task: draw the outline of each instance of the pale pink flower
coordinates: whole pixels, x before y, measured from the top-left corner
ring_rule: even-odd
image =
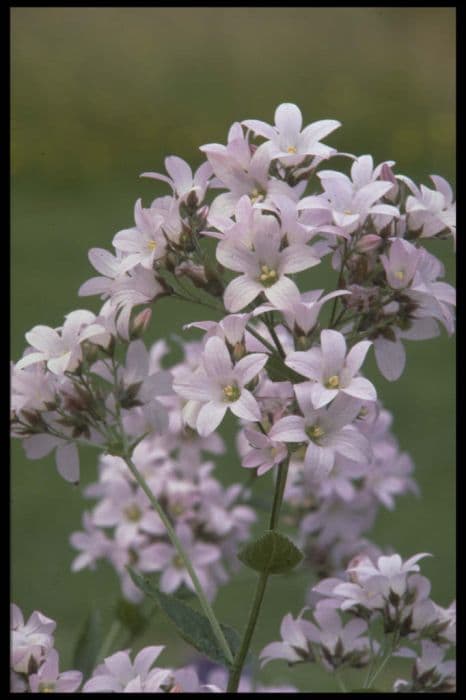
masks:
[[[262,667],[270,661],[278,659],[283,659],[290,663],[295,663],[313,659],[313,654],[310,642],[317,642],[319,638],[317,627],[302,617],[306,609],[305,607],[296,619],[289,613],[283,618],[280,629],[280,633],[282,638],[282,642],[273,642],[267,645],[260,653],[261,665]]]
[[[301,375],[313,381],[307,385],[312,403],[316,409],[321,408],[337,397],[341,393],[365,401],[374,401],[377,397],[375,388],[371,382],[363,377],[357,376],[371,345],[371,341],[362,341],[353,346],[347,355],[345,337],[337,331],[331,330],[323,330],[320,337],[321,347],[311,349],[305,352],[294,352],[289,354],[286,359],[286,364]]]
[[[233,245],[228,243],[220,244],[217,248],[217,258],[221,264],[230,269],[243,274],[229,282],[224,294],[225,305],[229,311],[236,312],[242,309],[262,293],[276,308],[281,309],[299,300],[299,290],[295,283],[285,275],[302,271],[319,264],[319,260],[307,245],[292,245],[281,250],[281,232],[277,229],[273,229],[266,234],[262,229],[257,232],[254,242],[254,251],[241,244]]]
[[[134,214],[136,227],[120,231],[113,237],[113,244],[115,248],[125,254],[119,268],[119,272],[125,272],[140,264],[145,268],[152,269],[155,261],[163,257],[166,251],[166,240],[163,234],[162,225],[164,221],[163,217],[154,213],[153,209],[144,209],[139,198],[135,205]]]
[[[371,182],[355,191],[351,180],[342,174],[337,177],[330,173],[328,177],[319,173],[324,191],[323,195],[306,197],[300,203],[300,208],[306,208],[310,210],[327,211],[331,216],[334,224],[348,233],[352,233],[362,226],[369,215],[383,215],[392,219],[399,216],[399,210],[391,205],[377,203],[392,187],[391,183],[380,181]]]
[[[191,578],[177,550],[170,544],[162,542],[149,545],[141,550],[138,565],[142,572],[162,571],[159,584],[162,591],[168,593],[173,593],[184,583],[189,589],[194,590]],[[208,596],[212,599],[216,588],[209,571],[211,566],[220,560],[221,554],[220,548],[216,545],[195,541],[192,530],[186,523],[180,522],[176,527],[176,533],[189,557],[204,590]]]
[[[108,554],[112,545],[111,540],[96,526],[90,513],[84,512],[83,519],[84,532],[74,532],[70,537],[70,544],[81,553],[73,560],[71,568],[73,572],[86,568],[95,569],[96,561]]]
[[[245,387],[262,369],[267,361],[267,355],[260,353],[255,353],[245,356],[234,366],[231,360],[230,355],[224,342],[219,337],[212,337],[207,341],[203,354],[203,367],[202,371],[195,373],[187,371],[175,378],[173,387],[178,394],[186,399],[202,404],[196,419],[196,427],[200,435],[204,437],[214,431],[223,419],[228,408],[238,417],[251,421],[260,421],[261,414],[259,406],[253,395]]]
[[[242,124],[267,140],[271,159],[279,158],[286,166],[297,165],[307,156],[318,156],[322,158],[329,158],[336,150],[319,142],[342,124],[337,120],[323,120],[312,123],[302,130],[302,115],[300,110],[296,105],[289,103],[282,103],[275,111],[275,125],[273,126],[258,120],[244,120]]]
[[[53,634],[56,626],[55,622],[38,611],[33,612],[25,624],[23,614],[18,606],[12,603],[10,607],[11,651],[11,667],[15,672],[28,674],[31,665],[39,666],[50,652],[53,647],[54,641]]]
[[[285,459],[288,452],[286,446],[282,443],[274,441],[258,430],[245,428],[244,434],[247,439],[251,449],[245,454],[242,460],[242,466],[246,468],[257,468],[257,475],[261,476]]]
[[[82,351],[81,344],[86,340],[106,347],[111,337],[104,327],[96,322],[95,314],[89,311],[77,310],[66,315],[64,325],[56,330],[46,326],[36,326],[25,334],[26,339],[36,351],[23,356],[16,365],[16,369],[22,369],[32,364],[43,361],[47,363],[47,367],[52,373],[60,375],[67,371],[73,371],[78,366],[82,359]]]
[[[322,661],[327,668],[332,669],[344,664],[347,662],[351,665],[362,665],[369,662],[370,655],[369,639],[366,635],[368,630],[367,622],[361,619],[353,619],[344,624],[340,615],[335,608],[324,603],[319,603],[312,614],[319,627],[316,642],[320,645],[322,652]]]
[[[346,396],[341,395],[327,408],[315,409],[310,396],[309,387],[310,383],[295,385],[295,391],[303,416],[293,415],[282,418],[275,423],[269,432],[269,437],[276,441],[303,443],[307,445],[304,459],[306,467],[313,470],[316,476],[322,478],[328,474],[334,466],[336,454],[341,454],[355,461],[367,461],[370,455],[370,446],[367,440],[354,425],[349,425],[356,417],[359,411],[361,403]]]
[[[151,667],[165,647],[161,646],[150,646],[142,649],[136,656],[132,664],[128,651],[120,651],[106,658],[103,663],[96,668],[92,677],[83,687],[82,692],[164,692],[163,687],[167,682],[172,672],[168,669],[152,668]]]
[[[72,441],[70,435],[70,441],[46,434],[35,434],[23,440],[23,446],[28,459],[41,459],[55,449],[55,459],[58,472],[65,480],[75,484],[79,482],[80,467],[79,464],[79,455],[76,443]]]
[[[147,304],[165,291],[164,287],[153,271],[138,265],[125,273],[121,268],[123,260],[122,254],[118,251],[116,257],[104,249],[94,248],[89,251],[88,256],[91,263],[102,276],[92,278],[84,283],[78,290],[78,296],[101,295],[101,298],[107,300],[101,310],[100,315],[113,320],[117,333],[125,339],[129,339],[129,325],[131,312],[134,307],[141,304]]]
[[[48,404],[54,403],[56,390],[57,390],[55,376],[51,373],[47,371],[43,363],[35,363],[23,369],[18,369],[14,363],[11,363],[11,410],[17,412],[24,410],[35,411],[41,411],[46,410]]]
[[[186,201],[189,195],[193,193],[198,204],[202,202],[209,185],[209,181],[212,175],[212,168],[209,162],[202,163],[193,175],[192,169],[187,162],[176,156],[169,156],[164,161],[166,170],[169,177],[159,173],[151,172],[142,173],[140,177],[146,177],[162,181],[169,184],[177,198],[181,201]]]
[[[208,159],[218,180],[213,186],[227,187],[229,191],[216,197],[211,206],[209,216],[212,220],[232,216],[238,202],[243,195],[248,195],[254,204],[266,203],[271,196],[279,192],[297,200],[305,187],[305,183],[300,183],[293,189],[283,181],[268,177],[271,158],[269,154],[268,145],[264,144],[253,153],[239,123],[234,123],[229,132],[227,146],[219,144],[209,144],[202,146],[200,150],[206,153]]]
[[[46,660],[40,668],[37,673],[30,675],[29,680],[30,690],[32,693],[55,692],[72,693],[77,691],[82,681],[82,673],[79,671],[70,671],[59,673],[59,657],[56,649],[51,649]]]
[[[436,189],[434,190],[422,185],[418,188],[409,178],[402,178],[410,188],[413,194],[407,197],[406,208],[410,230],[421,230],[420,237],[433,237],[446,229],[451,233],[456,244],[456,205],[453,201],[453,192],[448,182],[440,176],[430,175]]]
[[[422,252],[407,241],[400,239],[396,239],[391,242],[388,254],[379,256],[384,268],[388,283],[392,289],[400,290],[409,286],[415,275]]]

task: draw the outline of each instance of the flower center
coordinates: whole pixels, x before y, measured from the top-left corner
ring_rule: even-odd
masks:
[[[180,569],[184,568],[184,564],[182,558],[178,554],[174,556],[172,560],[172,564],[175,568]]]
[[[315,441],[322,437],[324,435],[324,431],[322,427],[316,424],[313,425],[308,427],[305,432],[311,440]]]
[[[55,692],[55,685],[52,681],[47,683],[40,683],[39,686],[39,692],[48,693]]]
[[[147,243],[147,248],[151,251],[155,250],[155,249],[157,246],[157,242],[154,240],[149,240]]]
[[[344,208],[344,214],[347,215],[352,215],[352,211],[350,209],[346,208],[345,210]]]
[[[250,198],[252,203],[259,202],[257,201],[262,201],[264,198],[265,193],[264,191],[259,189],[260,188],[254,188],[250,193]]]
[[[288,146],[287,151],[290,154],[296,154],[297,152],[297,148],[294,146]]]
[[[399,270],[394,273],[394,277],[397,279],[401,281],[404,279],[405,275],[404,271],[400,270]]]
[[[259,277],[259,281],[264,285],[262,286],[268,287],[272,286],[276,282],[278,278],[278,274],[275,269],[271,268],[267,265],[261,265],[261,273]]]
[[[231,384],[224,387],[223,390],[224,399],[229,402],[233,402],[239,399],[241,393],[239,387],[235,384]]]
[[[132,504],[125,509],[124,508],[124,513],[128,520],[133,521],[131,522],[136,522],[140,520],[142,513],[138,506],[136,504]]]
[[[325,384],[326,389],[335,389],[339,388],[339,376],[337,375],[333,375],[328,378],[328,379]]]

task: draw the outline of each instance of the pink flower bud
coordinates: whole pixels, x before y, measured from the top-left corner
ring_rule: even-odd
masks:
[[[385,197],[391,201],[396,200],[399,190],[399,186],[391,167],[384,163],[381,170],[381,180],[391,182],[393,183],[393,187],[385,194]]]
[[[142,311],[136,315],[133,321],[131,332],[131,339],[134,340],[140,338],[144,333],[147,329],[151,319],[152,313],[151,308],[147,308]]]
[[[369,252],[374,251],[379,247],[383,240],[378,235],[374,234],[367,234],[360,239],[356,246],[359,251],[365,253]]]

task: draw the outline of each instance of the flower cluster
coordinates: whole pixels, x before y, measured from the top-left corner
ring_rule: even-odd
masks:
[[[208,596],[213,598],[219,584],[228,581],[228,570],[237,567],[235,554],[240,543],[249,538],[251,525],[256,519],[255,512],[241,501],[242,487],[238,484],[224,488],[212,474],[213,464],[204,460],[204,453],[219,454],[224,451],[224,444],[220,436],[199,437],[192,429],[184,425],[181,413],[181,401],[177,395],[160,397],[166,417],[165,431],[158,433],[151,433],[139,442],[133,453],[133,461],[175,526],[178,536],[190,558]],[[135,482],[122,459],[116,456],[102,456],[99,465],[99,480],[86,488],[86,495],[99,500],[94,508],[83,516],[84,531],[73,533],[70,544],[80,552],[73,564],[73,571],[94,566],[99,559],[107,559],[120,574],[124,595],[131,600],[139,601],[142,596],[127,574],[126,566],[130,564],[143,572],[160,572],[160,589],[170,594],[183,585],[192,590],[192,583],[181,559],[168,540],[164,525],[142,490]],[[154,345],[149,354],[152,359],[153,378],[163,374],[159,364],[163,357],[164,345],[159,342]],[[196,343],[189,347],[188,360],[173,367],[170,373],[177,378],[200,351]],[[135,423],[142,418],[131,414],[126,420]]]
[[[386,634],[423,644],[408,690],[450,688],[451,665],[442,655],[451,634],[452,615],[430,601],[428,581],[419,575],[416,561],[384,556],[366,537],[381,505],[393,509],[395,496],[418,490],[411,476],[413,465],[390,432],[392,417],[382,406],[375,377],[365,377],[367,356],[373,353],[380,374],[394,382],[405,368],[405,341],[434,338],[442,326],[449,335],[454,332],[455,289],[444,281],[444,265],[430,250],[434,242],[456,237],[453,190],[441,176],[431,175],[434,190],[396,172],[394,160],[375,165],[371,156],[342,153],[323,142],[341,123],[327,119],[305,126],[298,106],[285,102],[276,109],[273,125],[252,118],[231,125],[226,144],[210,143],[200,149],[206,160],[195,170],[175,155],[165,159],[166,174],[147,172],[142,175],[165,184],[172,190],[145,206],[139,198],[134,207],[134,225],[115,233],[112,251],[92,247],[88,258],[98,274],[80,286],[79,296],[99,296],[103,303],[97,315],[84,309],[69,312],[60,328],[36,326],[26,334],[27,348],[11,370],[11,419],[13,436],[21,439],[28,458],[39,459],[54,450],[59,473],[70,482],[79,482],[78,445],[91,445],[100,451],[99,478],[85,492],[98,503],[83,516],[83,531],[72,534],[71,543],[79,553],[72,566],[75,571],[105,558],[118,571],[125,597],[136,602],[142,596],[127,573],[127,566],[159,574],[158,588],[168,595],[183,587],[195,591],[221,650],[231,665],[231,651],[209,603],[235,568],[238,545],[248,539],[256,514],[247,503],[248,489],[237,484],[224,487],[214,476],[210,457],[225,450],[216,432],[229,412],[241,422],[237,442],[242,465],[254,478],[277,471],[270,530],[275,530],[283,500],[288,525],[293,525],[306,562],[321,576],[348,574],[350,580],[325,579],[316,590],[327,597],[316,605],[313,621],[286,616],[282,628],[283,642],[266,647],[264,659],[318,660],[328,669],[369,664],[379,650],[370,632],[373,617],[382,618]],[[89,683],[102,690],[157,690],[201,687],[189,669],[173,684],[168,670],[151,668],[162,647],[148,647],[131,662],[127,651],[108,658]],[[201,339],[185,344],[184,359],[167,370],[163,340],[147,349],[142,339],[152,317],[152,307],[163,298],[193,302],[219,314],[220,318],[194,321],[185,328],[203,332]],[[314,289],[312,271],[327,262],[337,274],[333,290]],[[341,171],[322,166],[335,155],[343,162]],[[45,673],[58,678],[58,662],[53,655]],[[234,667],[227,686],[239,686],[238,669]]]
[[[71,693],[75,692],[90,693],[100,692],[189,693],[225,692],[227,683],[227,672],[211,663],[207,671],[198,663],[177,669],[154,666],[165,646],[149,646],[142,649],[136,654],[133,662],[128,650],[118,651],[105,658],[102,663],[96,665],[89,679],[84,682],[83,674],[76,670],[59,673],[59,655],[54,646],[54,632],[56,623],[38,611],[33,612],[26,624],[19,606],[11,604],[11,631],[10,688],[13,693]],[[250,679],[244,678],[238,692],[297,692],[293,686],[253,686]]]
[[[400,452],[396,438],[391,432],[392,415],[378,402],[363,403],[354,425],[367,438],[370,448],[369,458],[356,460],[351,458],[347,451],[337,455],[332,471],[323,478],[305,463],[303,451],[295,453],[290,463],[289,476],[285,493],[285,503],[289,504],[287,522],[297,528],[301,548],[308,564],[319,576],[326,576],[342,571],[352,557],[364,550],[372,555],[381,554],[380,550],[364,536],[372,529],[381,505],[393,511],[396,497],[410,492],[418,495],[417,483],[412,479],[413,464],[408,454]]]
[[[455,666],[453,660],[443,661],[446,655],[450,656],[456,641],[456,606],[454,602],[446,609],[438,605],[430,598],[430,581],[420,574],[418,562],[429,554],[418,554],[405,561],[397,554],[389,556],[381,556],[373,560],[366,555],[359,555],[352,560],[346,570],[344,578],[329,578],[321,581],[310,590],[309,597],[314,623],[304,617],[309,608],[304,608],[295,620],[290,613],[284,617],[281,626],[281,641],[269,644],[260,653],[264,664],[275,659],[284,659],[290,664],[306,662],[319,662],[328,670],[341,668],[370,666],[367,682],[369,687],[378,673],[373,667],[378,662],[384,663],[393,655],[415,659],[411,681],[397,680],[394,690],[398,692],[417,691],[450,691],[455,689]],[[381,622],[384,636],[380,643],[374,639],[379,621]],[[401,647],[401,642],[410,645]]]
[[[10,687],[12,692],[76,692],[81,685],[82,679],[82,673],[78,671],[59,672],[59,656],[54,647],[54,640],[55,622],[38,611],[34,611],[26,622],[18,605],[12,604],[10,615],[11,645],[10,668]]]

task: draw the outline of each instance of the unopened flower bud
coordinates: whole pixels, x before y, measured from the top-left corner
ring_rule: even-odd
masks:
[[[133,320],[132,325],[130,332],[130,339],[135,340],[141,338],[147,329],[151,319],[152,313],[151,308],[146,308],[135,316]]]
[[[246,353],[246,349],[244,343],[245,342],[237,342],[234,346],[232,352],[233,359],[236,361],[240,360]]]
[[[393,187],[383,196],[391,201],[395,201],[397,199],[399,191],[399,186],[395,176],[391,168],[388,164],[384,163],[381,170],[381,180],[391,182],[393,183]]]
[[[374,251],[379,248],[382,243],[382,239],[378,235],[374,234],[367,234],[360,239],[357,244],[356,247],[359,252],[365,253],[369,252]]]

